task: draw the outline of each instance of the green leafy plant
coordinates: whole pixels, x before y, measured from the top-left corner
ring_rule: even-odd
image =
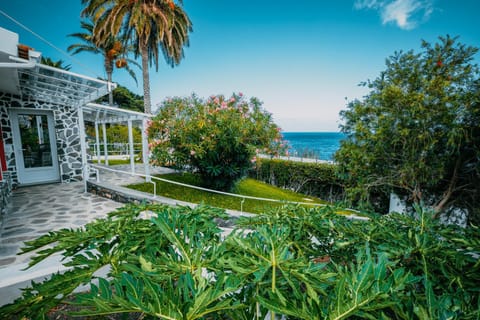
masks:
[[[332,202],[343,200],[344,195],[343,182],[338,176],[337,169],[337,165],[332,163],[311,163],[291,161],[276,159],[266,159],[262,158],[257,160],[257,165],[250,172],[250,176],[261,181],[286,189],[321,198]]]
[[[280,129],[273,123],[272,116],[261,107],[261,102],[254,97],[248,101],[240,94],[228,98],[221,96],[213,96],[206,100],[202,100],[194,95],[186,98],[175,98],[164,101],[157,116],[151,121],[148,130],[152,163],[156,165],[169,165],[179,169],[193,171],[201,175],[203,185],[221,190],[230,190],[238,179],[244,177],[255,162],[255,154],[261,151],[270,154],[277,154],[286,148],[281,138]]]
[[[0,318],[5,319],[46,319],[51,309],[62,303],[72,303],[76,309],[69,315],[93,317],[136,314],[145,319],[283,319],[478,319],[480,315],[480,295],[477,287],[480,282],[480,242],[478,228],[472,226],[466,229],[440,225],[430,212],[417,207],[416,217],[393,215],[374,217],[367,221],[351,220],[333,213],[335,208],[311,209],[299,207],[283,207],[267,213],[239,220],[236,230],[227,235],[217,227],[214,218],[227,218],[222,211],[204,206],[193,208],[158,205],[136,205],[121,208],[104,219],[93,222],[81,229],[55,231],[28,243],[24,251],[40,250],[32,261],[31,266],[60,251],[65,256],[64,265],[71,267],[66,273],[55,275],[41,283],[34,283],[14,303],[0,308]],[[91,290],[68,297],[79,284],[87,284]],[[109,267],[107,276],[98,276],[98,270]]]

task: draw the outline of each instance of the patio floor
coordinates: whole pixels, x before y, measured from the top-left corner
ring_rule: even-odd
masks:
[[[66,228],[74,228],[79,227],[95,219],[104,217],[110,212],[124,205],[124,204],[84,192],[84,182],[75,182],[71,183],[63,183],[39,185],[19,188],[13,191],[0,232],[0,269],[17,264],[27,263],[32,254],[17,255],[25,241],[34,239],[50,231]],[[141,181],[141,178],[134,176],[105,171],[100,174],[101,181],[115,185],[127,184],[137,181]],[[115,169],[128,171],[130,166],[115,166]],[[168,170],[164,168],[154,168],[152,174]],[[142,173],[142,166],[138,165],[136,171]]]

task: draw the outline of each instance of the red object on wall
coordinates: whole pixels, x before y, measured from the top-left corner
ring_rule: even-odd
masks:
[[[1,165],[0,172],[0,181],[3,179],[2,174],[2,172],[7,170],[7,168],[5,154],[3,140],[3,135],[2,130],[0,125],[0,167]]]

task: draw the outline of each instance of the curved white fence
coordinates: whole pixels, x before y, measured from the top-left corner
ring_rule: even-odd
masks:
[[[146,179],[146,182],[150,182],[150,180],[156,180],[168,183],[185,187],[218,194],[234,197],[242,199],[241,205],[243,206],[243,201],[246,199],[278,203],[298,205],[308,205],[312,206],[323,207],[328,206],[328,204],[308,202],[298,202],[267,198],[236,194],[231,193],[187,184],[166,179],[161,178],[156,176],[147,175],[139,173],[134,173],[116,169],[111,168],[106,166],[102,166],[93,164],[89,164],[89,167],[93,169],[97,175],[98,180],[101,170],[111,171],[110,172],[128,175],[130,176],[134,175],[135,176],[141,177]],[[359,211],[351,209],[343,209],[347,211],[354,213],[359,213]],[[154,197],[157,196],[156,192],[155,183],[154,186]]]

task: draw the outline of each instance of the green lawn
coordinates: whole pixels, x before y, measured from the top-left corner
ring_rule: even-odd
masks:
[[[109,166],[117,165],[121,165],[130,164],[130,159],[128,158],[126,159],[110,159],[108,160],[109,164]],[[105,162],[102,158],[100,161],[101,164],[105,164]],[[95,160],[91,163],[96,164],[97,164],[97,160]],[[135,161],[135,163],[142,163],[142,161]]]
[[[227,209],[240,210],[247,212],[256,213],[265,212],[266,209],[283,205],[285,203],[245,199],[242,206],[242,198],[209,192],[190,188],[176,185],[161,181],[156,181],[157,195],[193,203],[204,203],[213,206]],[[252,196],[262,198],[277,199],[283,201],[305,202],[312,203],[327,203],[317,198],[310,197],[279,188],[273,186],[250,178],[246,178],[238,183],[235,189],[232,193],[248,196]],[[192,185],[199,185],[199,180],[195,175],[187,173],[181,174],[176,173],[158,176],[164,179],[180,182]],[[150,182],[141,184],[131,185],[127,187],[137,190],[150,193],[153,193],[153,186]]]

